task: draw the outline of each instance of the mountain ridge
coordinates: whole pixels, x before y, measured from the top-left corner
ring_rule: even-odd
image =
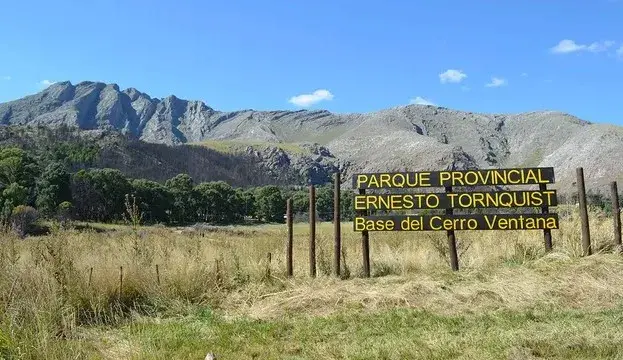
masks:
[[[84,130],[104,129],[118,131],[143,142],[171,145],[198,144],[208,141],[246,141],[273,144],[289,143],[319,144],[339,161],[347,176],[358,171],[377,171],[542,166],[553,166],[562,171],[560,187],[570,189],[573,183],[574,167],[586,167],[587,184],[602,188],[608,181],[620,179],[623,171],[618,160],[623,156],[623,128],[611,124],[593,123],[563,112],[552,110],[505,114],[462,111],[431,105],[404,105],[366,113],[333,113],[326,110],[278,110],[260,111],[249,109],[228,112],[216,110],[199,100],[185,100],[172,95],[157,99],[132,87],[121,90],[117,84],[83,81],[76,84],[64,81],[52,85],[41,92],[16,100],[0,104],[0,123],[6,125],[72,125]]]

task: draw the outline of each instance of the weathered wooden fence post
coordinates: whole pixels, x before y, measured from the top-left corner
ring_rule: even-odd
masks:
[[[544,243],[546,252],[551,252],[553,248],[552,238],[551,233],[551,229],[544,229],[543,231],[544,239]],[[541,213],[545,215],[549,214],[549,207],[546,205],[541,208]],[[539,190],[543,192],[543,191],[547,191],[547,185],[545,184],[539,184]]]
[[[579,202],[579,207],[582,229],[582,246],[583,256],[588,256],[592,254],[590,234],[589,220],[588,215],[586,194],[583,169],[584,168],[580,167],[576,169],[577,181],[578,194]]]
[[[316,231],[316,208],[315,189],[314,185],[309,185],[309,225],[310,229],[309,248],[309,269],[311,277],[316,277],[316,253],[315,249],[316,245],[315,241]]]
[[[268,252],[267,255],[266,273],[266,277],[268,280],[271,276],[271,268],[272,256],[271,252]]]
[[[119,296],[119,301],[121,301],[123,285],[123,266],[120,266],[119,279],[119,291],[118,298]]]
[[[159,266],[157,263],[155,266],[156,270],[156,275],[158,287],[159,286],[161,285],[160,278]]]
[[[334,266],[335,276],[340,277],[341,273],[340,263],[341,249],[341,222],[340,205],[341,207],[340,198],[340,188],[341,182],[340,177],[340,173],[336,171],[334,181],[334,246]]]
[[[611,191],[612,205],[613,219],[614,227],[613,225],[614,235],[614,239],[615,251],[619,252],[623,252],[622,240],[621,227],[621,222],[619,200],[617,181],[613,181],[611,184]]]
[[[447,241],[449,249],[450,264],[453,271],[459,271],[459,262],[457,248],[456,240],[454,230],[447,230]],[[448,185],[445,189],[445,193],[452,193],[452,187]],[[446,215],[453,215],[453,209],[449,207],[446,211]]]
[[[218,258],[216,259],[215,260],[215,264],[216,280],[217,286],[221,286],[223,282],[223,278],[221,272],[220,264],[220,260]]]
[[[370,264],[369,241],[369,234],[368,230],[363,230],[361,239],[362,247],[363,269],[363,273],[364,277],[371,277]],[[365,189],[359,189],[359,195],[365,195],[366,192]],[[364,216],[368,215],[366,210],[361,210],[360,215]]]
[[[292,205],[292,198],[288,198],[286,204],[286,219],[287,223],[288,235],[286,247],[286,258],[287,276],[292,278],[293,274],[293,219],[292,212],[293,212]]]

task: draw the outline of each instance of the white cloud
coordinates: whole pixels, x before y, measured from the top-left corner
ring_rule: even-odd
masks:
[[[468,76],[461,70],[451,69],[449,69],[444,72],[440,74],[439,75],[440,81],[442,84],[445,83],[459,83]]]
[[[566,40],[561,40],[557,45],[552,48],[551,49],[552,52],[561,54],[564,53],[570,53],[582,50],[585,48],[585,45],[580,45],[576,44],[573,40],[564,39]]]
[[[507,80],[502,78],[492,77],[491,82],[486,84],[485,86],[488,87],[497,87],[504,86],[508,84]]]
[[[590,44],[579,44],[572,40],[568,39],[562,40],[555,46],[550,49],[551,53],[561,54],[565,54],[582,51],[586,51],[595,53],[600,52],[606,51],[616,43],[610,40],[594,42]]]
[[[526,77],[529,75],[525,72],[524,71],[521,75],[521,77]]]
[[[436,104],[426,99],[419,96],[418,96],[415,98],[410,100],[410,104],[423,105],[428,105],[437,106]]]
[[[307,107],[317,103],[321,101],[326,101],[331,100],[335,97],[330,91],[323,89],[319,89],[310,94],[303,94],[291,97],[288,101],[291,103],[301,107]]]
[[[623,45],[621,45],[621,46],[616,52],[617,56],[621,57],[622,59],[623,57]]]
[[[8,81],[12,79],[12,77],[10,76],[3,76],[3,78],[1,79]]]
[[[38,84],[42,87],[46,88],[55,83],[57,82],[55,81],[47,80],[47,79],[45,80],[43,80]]]
[[[616,43],[614,41],[606,40],[608,41],[596,42],[595,42],[587,46],[587,50],[591,52],[601,52],[606,51]]]

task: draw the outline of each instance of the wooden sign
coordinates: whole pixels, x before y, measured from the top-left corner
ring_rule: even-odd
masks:
[[[355,174],[352,179],[354,188],[360,193],[354,197],[354,207],[358,214],[353,223],[354,230],[361,232],[375,231],[496,230],[545,230],[558,229],[558,214],[549,213],[549,207],[554,207],[558,204],[556,191],[547,189],[546,184],[552,184],[555,180],[553,167],[543,168],[521,168],[499,169],[407,172],[367,173]],[[469,214],[453,215],[452,209],[488,209],[532,208],[539,209],[535,214],[508,214],[504,213],[490,214]],[[453,191],[455,188],[478,186],[498,186],[500,185],[510,186],[517,185],[539,185],[539,190]],[[373,189],[401,189],[432,188],[443,188],[442,192],[378,194],[370,193]],[[388,211],[435,210],[447,210],[443,215],[394,214],[386,215],[373,215],[378,210]]]

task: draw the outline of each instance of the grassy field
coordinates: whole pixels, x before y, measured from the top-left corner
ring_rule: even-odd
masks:
[[[244,152],[247,147],[251,147],[258,150],[264,150],[268,148],[275,147],[292,154],[305,154],[307,151],[299,145],[294,143],[276,143],[245,140],[206,140],[201,142],[189,143],[192,145],[204,146],[216,151],[227,154],[234,154]]]
[[[287,231],[284,225],[212,228],[203,231],[150,227],[104,226],[104,232],[56,230],[51,235],[20,240],[8,234],[0,236],[0,359],[203,359],[210,350],[223,359],[623,359],[623,257],[612,250],[612,221],[594,210],[591,214],[591,234],[596,255],[580,258],[580,227],[576,213],[567,209],[561,219],[561,229],[553,232],[555,251],[545,255],[540,231],[507,232],[503,231],[458,232],[461,271],[454,273],[449,270],[443,233],[371,233],[372,279],[360,279],[361,267],[360,239],[348,223],[343,223],[345,277],[339,280],[331,276],[332,223],[318,224],[318,278],[308,277],[307,224],[295,224],[295,278],[285,278],[284,243]],[[119,295],[121,267],[123,276],[122,291]]]

